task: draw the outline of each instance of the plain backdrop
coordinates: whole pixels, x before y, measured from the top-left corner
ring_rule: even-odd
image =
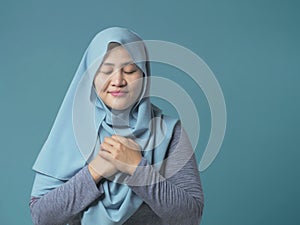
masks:
[[[111,1],[89,0],[84,1],[68,0],[25,0],[0,0],[0,133],[1,141],[0,174],[1,178],[0,193],[0,223],[4,225],[32,225],[28,206],[34,173],[31,168],[50,130],[61,103],[87,45],[95,34],[105,28],[112,26],[128,27],[138,33],[145,39],[155,39],[173,42],[190,49],[204,60],[214,73],[220,84],[225,98],[228,113],[226,135],[220,152],[213,164],[201,174],[205,198],[205,207],[201,225],[280,225],[284,224],[295,225],[300,224],[299,210],[300,188],[299,174],[300,170],[300,126],[299,111],[300,57],[299,0],[200,0],[170,1],[154,0],[150,1],[138,0]],[[210,114],[204,95],[193,81],[176,69],[154,63],[152,72],[171,78],[185,89],[194,101],[199,111],[201,123],[201,134],[196,151],[198,161],[208,140],[210,128]],[[157,103],[169,114],[175,113],[171,105],[157,98]]]

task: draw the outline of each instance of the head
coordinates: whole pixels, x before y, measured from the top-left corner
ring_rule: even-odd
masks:
[[[124,46],[116,42],[110,42],[108,45],[107,51],[99,68],[95,76],[94,81],[94,86],[98,95],[105,104],[110,108],[116,110],[124,110],[129,108],[132,106],[138,101],[143,89],[143,73],[139,67],[135,64],[132,58]]]

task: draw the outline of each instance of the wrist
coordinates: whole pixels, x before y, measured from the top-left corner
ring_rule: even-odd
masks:
[[[142,159],[142,158],[133,165],[129,168],[129,175],[133,175],[140,163]]]
[[[88,165],[88,169],[90,173],[90,174],[95,182],[96,183],[98,183],[103,177],[102,175],[97,172],[96,171],[91,164]]]

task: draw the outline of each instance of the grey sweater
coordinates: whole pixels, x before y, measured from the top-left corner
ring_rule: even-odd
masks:
[[[159,172],[143,158],[133,175],[128,178],[129,187],[144,201],[140,207],[123,225],[145,225],[149,224],[154,225],[199,225],[201,219],[203,208],[203,194],[197,165],[192,147],[186,134],[179,124],[177,124],[174,131],[168,150],[166,159]],[[32,196],[30,202],[30,206],[33,223],[36,225],[61,225],[65,224],[74,225],[81,225],[81,214],[92,205],[98,202],[104,197],[104,193],[101,184],[96,185],[89,172],[87,166],[83,168],[68,181],[58,187],[52,189],[46,194],[42,196]],[[147,184],[142,186],[130,186],[134,183]],[[104,225],[99,221],[98,225]]]

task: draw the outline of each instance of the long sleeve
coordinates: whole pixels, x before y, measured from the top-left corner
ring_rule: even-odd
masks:
[[[97,187],[89,172],[87,167],[85,167],[68,181],[60,185],[58,183],[62,181],[52,181],[55,178],[48,177],[42,174],[37,173],[35,181],[39,180],[39,183],[43,182],[45,188],[50,189],[48,193],[42,196],[37,196],[40,190],[35,190],[30,202],[30,207],[32,219],[35,225],[59,225],[68,223],[72,220],[72,224],[80,224],[80,218],[75,222],[77,217],[79,217],[80,213],[103,194],[102,186]],[[56,186],[55,182],[58,182],[56,188],[52,185]]]
[[[163,224],[182,225],[199,225],[201,219],[204,203],[203,195],[198,168],[193,152],[192,147],[185,132],[184,132],[178,124],[175,129],[171,143],[169,148],[168,157],[165,161],[162,169],[158,171],[144,159],[140,163],[134,174],[128,180],[130,186],[135,193],[144,200],[145,203],[163,220]]]
[[[149,164],[146,159],[143,159],[133,175],[128,177],[128,184],[131,188],[144,202],[143,207],[139,209],[135,215],[125,224],[153,224],[153,219],[158,216],[163,221],[155,224],[172,225],[199,225],[203,208],[203,195],[197,165],[193,151],[187,136],[181,129],[180,125],[177,125],[174,131],[172,139],[167,152],[167,158],[158,172],[154,166]],[[30,206],[33,221],[35,225],[60,225],[68,223],[70,225],[80,225],[80,215],[95,201],[102,197],[104,193],[101,184],[98,188],[90,174],[86,166],[67,182],[60,181],[42,174],[37,173],[36,176],[37,183],[42,183],[41,187],[36,188],[34,183],[33,190]]]

